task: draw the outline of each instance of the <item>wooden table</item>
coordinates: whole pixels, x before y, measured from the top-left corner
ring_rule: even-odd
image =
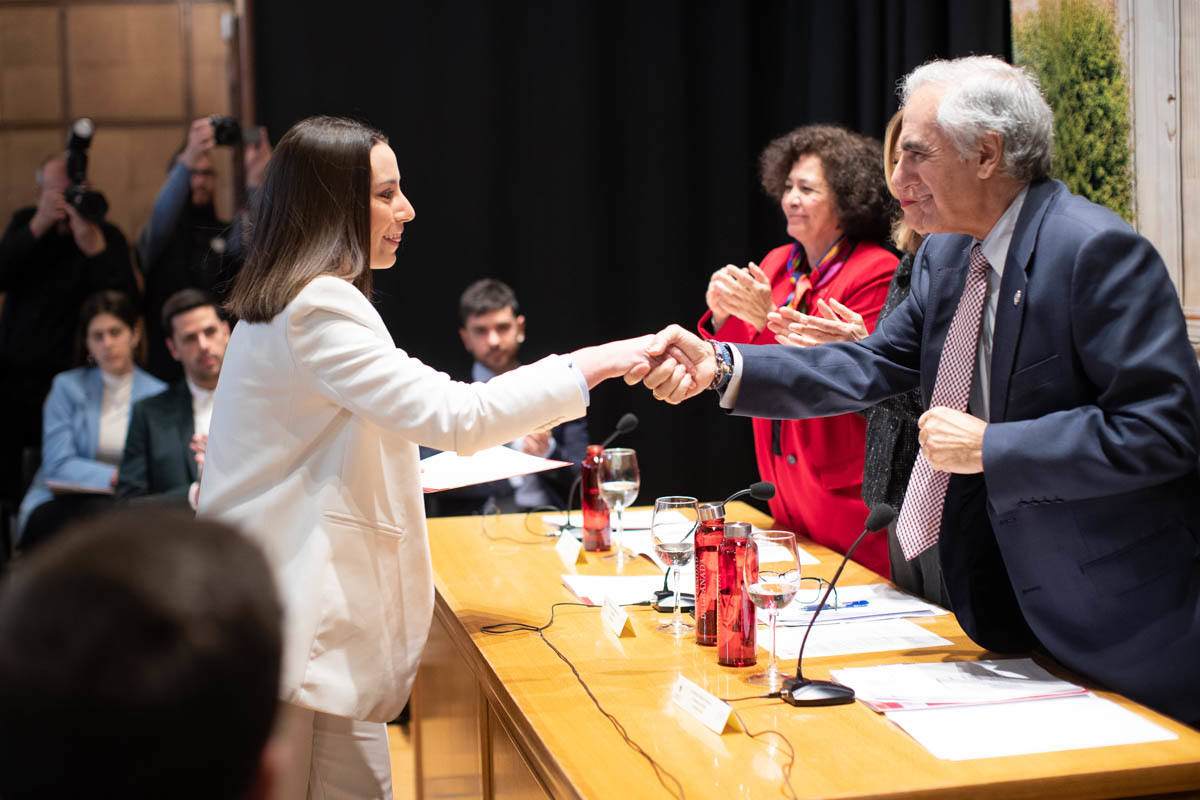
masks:
[[[552,603],[576,599],[560,583],[565,570],[550,540],[527,531],[523,515],[492,517],[485,530],[481,517],[432,519],[429,528],[437,592],[432,630],[412,698],[419,798],[670,798],[648,761],[626,744],[611,721],[601,714],[563,661],[535,633],[483,634],[482,626],[510,621],[544,625]],[[1200,791],[1200,733],[1109,692],[1098,692],[1179,735],[1175,741],[1054,753],[955,762],[938,760],[885,718],[860,704],[803,709],[791,707],[774,698],[734,703],[751,731],[775,729],[785,734],[797,752],[790,781],[800,798],[872,797],[1093,798]],[[654,633],[652,626],[668,618],[647,607],[628,608],[637,636],[617,639],[603,627],[598,608],[560,607],[546,636],[572,661],[599,701],[637,743],[679,781],[687,798],[784,798],[783,767],[788,758],[773,736],[754,740],[736,729],[717,735],[671,704],[671,687],[681,674],[721,698],[761,694],[742,677],[751,670],[718,667],[714,650]],[[824,679],[831,668],[899,662],[977,659],[986,655],[966,637],[951,614],[917,622],[952,642],[948,647],[805,660],[805,675]],[[840,557],[807,541],[803,547],[822,561],[806,573],[831,578]],[[746,505],[734,503],[728,518],[768,527],[771,520]],[[614,565],[591,553],[575,570],[585,574],[613,574]],[[846,585],[879,581],[877,576],[851,562],[841,580]],[[653,574],[658,571],[644,558],[626,568],[626,574]]]

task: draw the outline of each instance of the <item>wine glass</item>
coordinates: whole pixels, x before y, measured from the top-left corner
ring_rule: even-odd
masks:
[[[776,654],[776,624],[778,611],[790,603],[799,589],[800,579],[799,560],[795,534],[788,531],[768,530],[751,532],[749,549],[744,564],[744,579],[749,597],[756,607],[767,612],[770,630],[769,661],[766,670],[749,676],[748,680],[753,684],[767,687],[772,691],[779,689],[787,676],[778,670]]]
[[[674,580],[674,613],[671,621],[657,626],[656,630],[678,638],[689,636],[694,626],[683,621],[680,606],[679,567],[691,562],[694,552],[693,535],[699,523],[699,506],[696,498],[685,496],[665,496],[655,500],[651,526],[654,549],[660,560],[670,565]]]
[[[640,485],[640,476],[636,453],[632,448],[608,448],[603,451],[601,464],[599,489],[604,500],[617,514],[617,528],[613,543],[615,552],[605,559],[616,559],[618,571],[623,567],[626,557],[623,547],[623,512],[636,498]]]

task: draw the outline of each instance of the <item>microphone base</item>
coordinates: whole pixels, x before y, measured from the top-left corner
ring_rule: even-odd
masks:
[[[801,678],[791,678],[784,681],[784,685],[780,690],[780,696],[787,704],[800,707],[838,705],[852,703],[855,699],[855,693],[852,688],[836,682]]]

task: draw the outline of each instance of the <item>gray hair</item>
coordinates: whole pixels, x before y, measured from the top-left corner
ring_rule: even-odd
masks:
[[[991,56],[971,56],[952,60],[935,60],[920,66],[903,79],[900,86],[901,105],[906,105],[913,94],[922,87],[936,85],[945,87],[937,112],[937,122],[964,158],[972,154],[981,135],[995,130],[1003,139],[1003,167],[1006,173],[1020,181],[1029,181],[1048,175],[1051,164],[1053,129],[1053,114],[1041,93],[1036,78],[1028,71]]]

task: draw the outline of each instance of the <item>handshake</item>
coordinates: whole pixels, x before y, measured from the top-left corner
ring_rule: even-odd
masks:
[[[590,388],[607,378],[622,376],[628,385],[642,383],[651,390],[656,398],[672,404],[677,404],[702,392],[712,384],[717,368],[715,352],[711,343],[673,323],[658,333],[581,349],[572,354],[573,363],[583,372]]]

